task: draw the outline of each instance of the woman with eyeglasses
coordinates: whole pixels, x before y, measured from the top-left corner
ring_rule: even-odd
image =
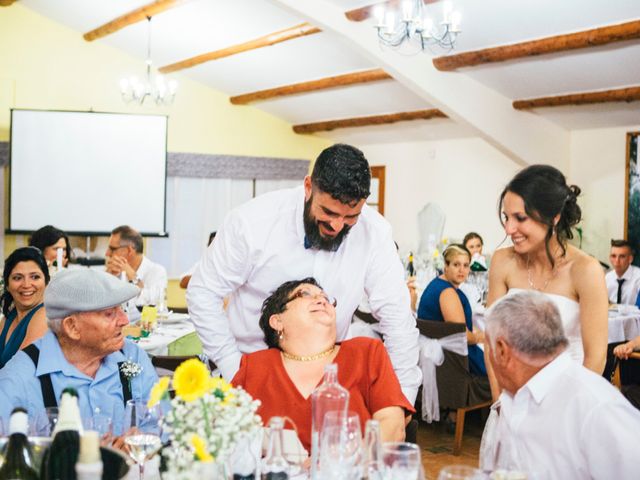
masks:
[[[0,369],[20,350],[44,335],[48,329],[45,310],[43,304],[44,290],[50,279],[49,272],[46,262],[40,250],[35,247],[25,247],[15,250],[5,261],[3,276],[4,284],[4,291],[0,299],[3,317],[0,326]]]
[[[265,342],[271,348],[243,356],[239,370],[233,380],[234,384],[242,387],[261,403],[258,413],[266,423],[273,416],[286,416],[294,421],[303,446],[310,452],[311,422],[311,394],[320,382],[327,364],[334,363],[338,364],[338,382],[350,392],[349,410],[358,412],[362,427],[369,418],[379,419],[383,441],[402,441],[405,434],[405,415],[415,411],[403,394],[384,345],[378,340],[362,337],[336,343],[336,301],[325,293],[313,277],[284,283],[264,301],[259,323],[265,335]]]

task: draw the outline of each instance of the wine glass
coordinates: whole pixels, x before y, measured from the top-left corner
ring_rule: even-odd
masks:
[[[416,444],[404,442],[393,442],[383,444],[383,458],[385,474],[384,476],[385,480],[419,480],[423,478],[420,451]]]
[[[326,413],[323,425],[320,442],[320,471],[323,478],[351,480],[359,480],[362,476],[362,434],[358,415],[353,412],[347,412],[331,411]]]
[[[148,407],[146,402],[141,400],[130,400],[126,403],[124,424],[125,432],[125,443],[128,448],[128,452],[131,457],[139,466],[139,479],[144,479],[144,467],[146,460],[150,459],[162,447],[161,436],[161,412],[160,405],[156,405],[152,407]]]
[[[59,411],[57,407],[46,407],[45,409],[38,412],[33,419],[30,429],[30,434],[34,436],[45,437],[50,437],[54,430],[58,420]]]

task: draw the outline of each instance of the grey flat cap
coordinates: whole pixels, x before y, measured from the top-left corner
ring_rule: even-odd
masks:
[[[46,288],[44,294],[44,301],[47,317],[51,319],[61,319],[76,313],[102,310],[119,305],[138,295],[140,289],[129,283],[125,282],[110,274],[86,268],[66,269],[54,276]]]

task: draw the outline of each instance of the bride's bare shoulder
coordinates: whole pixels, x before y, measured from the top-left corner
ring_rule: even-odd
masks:
[[[491,268],[497,267],[501,268],[510,263],[517,261],[517,255],[512,246],[499,249],[494,252],[491,259]]]

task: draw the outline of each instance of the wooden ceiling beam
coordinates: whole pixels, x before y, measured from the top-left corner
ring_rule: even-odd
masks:
[[[134,24],[179,5],[188,0],[156,0],[156,1],[138,8],[115,19],[93,30],[84,34],[83,37],[86,41],[92,41],[104,37],[130,25]]]
[[[369,70],[322,78],[317,80],[302,82],[249,93],[231,97],[230,100],[233,105],[243,105],[258,101],[285,96],[352,85],[391,79],[393,78],[381,69],[373,69]]]
[[[313,26],[306,22],[295,26],[285,29],[239,44],[203,54],[159,68],[160,73],[169,73],[184,69],[190,68],[206,62],[215,60],[248,51],[268,46],[309,35],[321,32],[321,29]]]
[[[640,86],[634,86],[623,88],[603,91],[587,92],[545,97],[523,100],[517,100],[513,102],[513,108],[520,110],[526,110],[536,108],[551,107],[571,105],[579,105],[603,103],[614,102],[629,102],[640,101]]]
[[[306,124],[294,125],[293,129],[295,133],[306,134],[324,131],[330,131],[339,128],[360,127],[376,125],[390,124],[403,121],[426,120],[437,118],[448,118],[444,113],[437,109],[422,110],[380,115],[325,121]]]
[[[381,6],[386,9],[392,7],[399,7],[401,3],[401,0],[387,0],[381,2],[347,11],[345,13],[346,18],[350,21],[359,22],[366,20],[372,16],[376,7]],[[440,0],[423,0],[423,4],[435,3]]]
[[[432,61],[434,65],[440,71],[451,71],[463,67],[468,67],[482,64],[499,62],[526,57],[548,54],[603,45],[611,43],[639,39],[640,35],[640,20],[634,21],[566,34],[543,38],[536,40],[450,55],[436,58]]]

